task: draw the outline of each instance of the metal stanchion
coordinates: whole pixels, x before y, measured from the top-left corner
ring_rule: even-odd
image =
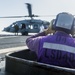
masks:
[[[4,58],[6,57],[0,57],[0,71],[1,71],[3,64]]]

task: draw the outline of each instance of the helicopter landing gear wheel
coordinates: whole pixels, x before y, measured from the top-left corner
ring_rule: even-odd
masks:
[[[23,32],[20,34],[24,35],[28,35],[28,32]]]

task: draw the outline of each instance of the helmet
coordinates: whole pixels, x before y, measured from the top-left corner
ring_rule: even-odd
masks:
[[[56,17],[55,24],[53,25],[53,29],[57,31],[58,30],[59,31],[63,31],[67,33],[73,33],[74,27],[74,16],[68,13],[64,12],[63,13],[59,13]]]
[[[50,23],[50,26],[52,30],[56,30],[54,29],[55,19],[52,19]]]

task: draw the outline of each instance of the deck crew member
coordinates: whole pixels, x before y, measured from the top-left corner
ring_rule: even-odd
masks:
[[[38,62],[40,62],[53,65],[60,66],[64,67],[75,68],[75,39],[71,36],[69,35],[72,34],[73,34],[74,30],[74,16],[68,13],[64,12],[60,13],[56,16],[56,18],[54,24],[52,27],[52,29],[51,28],[50,26],[47,30],[46,30],[41,33],[35,35],[30,37],[26,40],[26,43],[28,47],[31,51],[35,51],[38,57]],[[51,30],[54,29],[56,32],[53,34],[55,35],[46,35],[48,34],[55,31]]]

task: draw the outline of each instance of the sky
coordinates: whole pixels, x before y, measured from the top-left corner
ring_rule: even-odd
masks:
[[[56,15],[61,12],[68,12],[74,15],[75,15],[75,0],[0,0],[0,17],[9,16],[23,16],[28,15],[28,13],[25,3],[31,3],[32,5],[32,13],[36,15]],[[0,33],[3,29],[3,28],[8,26],[14,22],[17,21],[27,19],[25,18],[0,18]],[[48,16],[50,17],[38,17],[37,19],[45,20],[50,22],[51,18],[52,19],[56,17],[52,17]]]

